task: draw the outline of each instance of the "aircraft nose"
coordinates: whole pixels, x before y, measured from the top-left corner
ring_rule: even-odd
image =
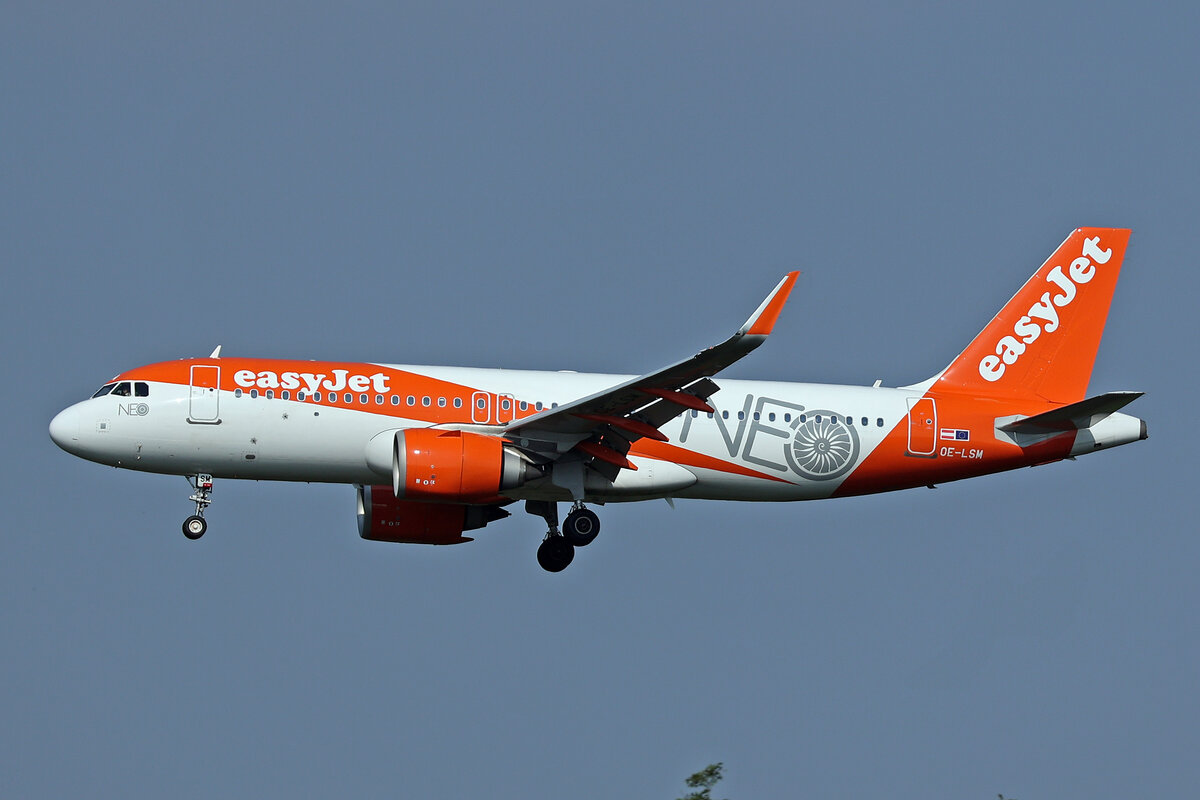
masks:
[[[71,406],[57,414],[50,422],[49,431],[51,439],[61,448],[69,452],[78,449],[79,429],[79,413],[77,407]]]

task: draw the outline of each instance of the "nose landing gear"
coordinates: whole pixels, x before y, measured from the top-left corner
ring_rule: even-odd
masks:
[[[187,479],[194,491],[189,500],[196,503],[196,512],[185,520],[182,527],[185,537],[191,540],[196,540],[203,536],[207,529],[207,523],[203,516],[206,508],[212,501],[210,497],[213,487],[213,477],[208,474],[198,474],[194,479],[189,475]]]

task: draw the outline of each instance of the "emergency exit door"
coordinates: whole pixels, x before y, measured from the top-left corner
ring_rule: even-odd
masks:
[[[220,366],[192,365],[191,370],[189,413],[188,422],[203,423],[219,423],[219,386]]]

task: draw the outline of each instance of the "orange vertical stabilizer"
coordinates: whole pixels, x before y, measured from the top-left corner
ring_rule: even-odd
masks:
[[[962,391],[977,395],[1042,399],[1054,403],[1070,403],[1084,399],[1130,233],[1129,229],[1080,228],[1075,230],[935,382],[932,391]]]

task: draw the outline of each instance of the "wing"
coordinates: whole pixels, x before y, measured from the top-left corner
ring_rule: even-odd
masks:
[[[505,437],[542,464],[555,461],[568,454],[591,462],[591,466],[612,481],[621,468],[637,470],[626,456],[632,443],[643,437],[664,441],[668,438],[658,430],[661,426],[688,410],[713,411],[706,400],[720,387],[710,378],[762,344],[770,333],[799,274],[792,271],[786,275],[745,323],[728,339],[689,358],[593,394],[508,424],[504,431]]]

